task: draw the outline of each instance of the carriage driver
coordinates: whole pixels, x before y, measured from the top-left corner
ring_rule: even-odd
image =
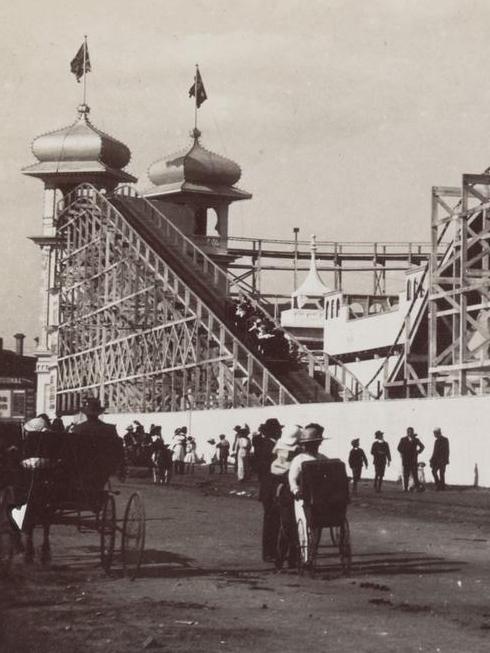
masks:
[[[302,464],[307,461],[322,460],[327,460],[327,457],[318,451],[320,445],[323,439],[324,428],[320,425],[316,423],[309,423],[303,430],[299,438],[298,442],[301,447],[302,452],[292,459],[288,477],[291,492],[296,500],[301,498],[300,488],[301,470]]]
[[[99,417],[105,409],[97,398],[89,397],[81,410],[87,417],[86,421],[75,426],[72,433],[69,437],[73,439],[77,438],[76,454],[78,459],[78,463],[88,471],[91,467],[96,476],[102,476],[117,473],[121,481],[126,477],[123,440],[118,436],[115,425],[104,423]]]

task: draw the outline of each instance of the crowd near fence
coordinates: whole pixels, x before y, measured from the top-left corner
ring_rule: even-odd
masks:
[[[320,449],[327,455],[347,461],[352,439],[359,438],[361,447],[369,453],[376,429],[383,431],[391,449],[393,461],[386,471],[385,480],[398,481],[401,475],[401,463],[397,448],[400,438],[406,434],[407,426],[412,426],[426,448],[418,459],[428,465],[432,451],[434,438],[433,431],[438,426],[450,442],[450,463],[446,472],[446,480],[449,485],[456,485],[490,487],[490,430],[488,426],[488,416],[490,412],[490,396],[445,398],[393,400],[389,401],[305,404],[222,410],[184,411],[172,413],[138,413],[108,414],[103,416],[104,421],[115,424],[120,435],[124,434],[127,426],[136,418],[148,430],[153,423],[161,426],[164,440],[169,443],[176,428],[186,425],[190,434],[196,439],[198,457],[204,450],[208,439],[217,437],[224,432],[230,440],[234,434],[234,425],[247,423],[253,431],[268,418],[275,417],[283,424],[295,424],[304,425],[310,422],[317,422],[325,426],[325,439]],[[372,458],[368,455],[369,467],[363,474],[363,478],[373,478]]]

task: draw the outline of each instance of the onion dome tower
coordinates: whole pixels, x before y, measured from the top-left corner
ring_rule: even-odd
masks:
[[[123,170],[130,161],[130,151],[127,146],[96,128],[87,117],[90,110],[85,102],[78,107],[78,118],[72,125],[37,137],[32,144],[32,151],[38,162],[23,169],[21,173],[41,180],[44,184],[44,202],[41,234],[30,238],[41,248],[41,294],[42,298],[41,317],[41,332],[37,352],[37,401],[36,412],[54,415],[56,408],[57,363],[59,308],[59,294],[56,285],[56,251],[60,243],[57,232],[56,209],[57,200],[68,193],[82,183],[89,183],[101,190],[111,191],[121,182],[135,182],[136,178]]]
[[[23,169],[23,174],[41,179],[47,186],[57,188],[64,193],[82,183],[90,183],[97,187],[112,190],[121,182],[135,182],[136,178],[123,170],[129,162],[131,156],[129,148],[121,142],[99,130],[90,121],[88,117],[90,109],[85,103],[78,107],[78,118],[73,124],[67,127],[41,135],[33,141],[32,151],[38,162]]]
[[[148,199],[157,200],[163,212],[176,222],[181,230],[191,237],[203,237],[210,236],[224,244],[228,236],[228,208],[231,203],[238,200],[250,199],[252,195],[234,186],[241,178],[241,169],[234,161],[212,152],[203,147],[200,142],[201,132],[195,127],[192,133],[193,143],[190,148],[155,161],[148,170],[148,176],[154,186],[144,193]],[[217,219],[215,226],[208,218],[208,209],[214,209]]]

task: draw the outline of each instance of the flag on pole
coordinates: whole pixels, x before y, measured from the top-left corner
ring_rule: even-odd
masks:
[[[189,88],[189,97],[195,96],[196,100],[196,105],[198,109],[207,98],[207,95],[204,86],[200,73],[199,68],[196,68],[196,73],[193,85]]]
[[[91,71],[91,67],[88,49],[86,42],[84,41],[73,59],[70,64],[71,72],[76,76],[77,82],[81,82],[80,81],[84,74]]]

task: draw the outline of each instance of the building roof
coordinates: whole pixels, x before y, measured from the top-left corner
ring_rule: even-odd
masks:
[[[194,130],[194,145],[175,154],[167,156],[152,163],[148,171],[149,180],[156,186],[144,193],[148,196],[155,196],[184,193],[214,195],[231,199],[250,199],[250,194],[235,187],[241,176],[240,166],[232,160],[210,151],[203,147],[199,141],[200,131]]]
[[[298,303],[301,307],[305,302],[308,297],[322,297],[331,292],[330,288],[324,284],[319,275],[316,262],[316,236],[312,234],[311,245],[311,254],[309,271],[301,286],[294,291],[293,296],[298,298]]]
[[[135,181],[135,178],[122,170],[129,163],[131,156],[130,150],[126,145],[95,127],[88,118],[89,108],[85,103],[78,107],[78,117],[76,121],[67,127],[44,134],[34,139],[32,146],[32,152],[39,162],[23,169],[23,174],[44,178],[48,178],[57,175],[72,177],[79,175],[87,175],[95,178],[105,175],[121,181]]]

